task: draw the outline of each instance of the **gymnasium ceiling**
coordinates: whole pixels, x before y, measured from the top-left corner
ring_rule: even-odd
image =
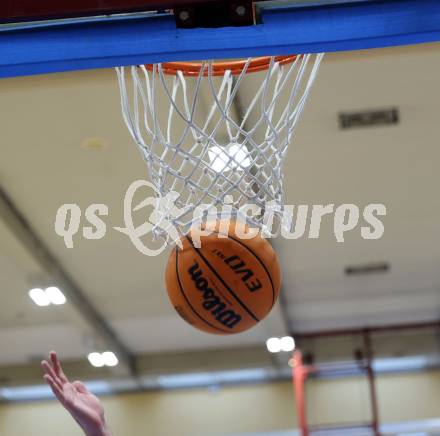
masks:
[[[283,263],[285,311],[293,332],[437,320],[440,314],[440,254],[439,233],[440,200],[439,87],[440,45],[433,44],[424,46],[327,55],[288,156],[286,179],[287,202],[291,204],[330,204],[354,203],[362,207],[371,203],[384,203],[387,208],[384,238],[374,241],[362,240],[359,230],[349,232],[344,243],[336,243],[331,221],[324,221],[319,239],[277,240],[273,242]],[[92,241],[76,236],[73,249],[68,249],[54,230],[55,213],[63,203],[76,203],[84,210],[90,203],[106,203],[109,207],[108,227],[123,225],[123,196],[130,183],[146,176],[146,169],[121,119],[116,78],[112,70],[103,70],[2,80],[0,84],[0,184],[38,235],[133,354],[200,351],[246,347],[262,347],[269,336],[284,335],[288,331],[279,306],[268,320],[249,332],[232,337],[217,337],[198,332],[181,321],[168,302],[163,281],[166,255],[147,257],[137,252],[127,237],[110,229],[103,240]],[[56,348],[64,359],[82,360],[93,347],[104,346],[71,303],[61,307],[38,308],[26,294],[31,287],[52,282],[38,261],[38,254],[30,252],[0,218],[0,366],[26,364]],[[398,107],[402,118],[398,126],[376,127],[340,131],[338,124],[339,111]],[[355,277],[344,275],[345,266],[374,263],[387,262],[392,266],[388,273]],[[88,138],[101,138],[106,146],[89,150],[81,145]]]

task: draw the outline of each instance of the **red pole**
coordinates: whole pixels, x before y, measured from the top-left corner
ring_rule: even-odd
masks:
[[[308,375],[308,371],[307,367],[303,365],[302,354],[300,350],[295,350],[292,356],[292,377],[293,381],[297,415],[299,428],[302,436],[309,436],[308,426],[307,421],[306,406],[305,387],[305,382]]]

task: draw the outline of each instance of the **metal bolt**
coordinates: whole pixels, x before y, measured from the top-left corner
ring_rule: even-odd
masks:
[[[246,7],[242,5],[238,5],[240,6],[237,6],[236,11],[237,15],[242,16],[244,16],[246,13]]]
[[[179,19],[182,21],[187,21],[190,17],[190,13],[186,10],[184,10],[179,13]]]

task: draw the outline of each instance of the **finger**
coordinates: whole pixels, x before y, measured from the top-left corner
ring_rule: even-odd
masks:
[[[85,385],[81,382],[79,381],[75,381],[73,384],[75,388],[79,393],[88,394],[89,392]]]
[[[49,385],[52,391],[58,400],[64,405],[65,403],[65,397],[63,392],[59,387],[49,375],[45,375],[44,378],[45,380]]]
[[[64,383],[68,382],[68,380],[63,371],[57,355],[53,350],[50,354],[51,362],[52,362],[52,366],[56,374],[62,383]]]
[[[41,364],[43,369],[45,372],[45,374],[49,375],[60,388],[62,387],[61,381],[59,380],[52,367],[47,361],[43,361]]]
[[[56,387],[62,394],[63,392],[63,390],[55,380],[49,375],[45,374],[43,377],[43,378],[46,382],[48,384],[52,387]],[[63,396],[64,398],[64,393]]]

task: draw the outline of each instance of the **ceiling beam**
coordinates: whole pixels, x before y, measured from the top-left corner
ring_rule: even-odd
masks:
[[[281,288],[278,301],[272,309],[270,313],[264,321],[264,324],[269,337],[277,337],[288,336],[291,329],[290,326],[291,324],[287,310],[287,306],[285,296],[285,292]],[[240,124],[237,120],[243,120],[245,117],[245,105],[242,100],[240,88],[237,92],[232,105],[235,117],[235,121]],[[281,371],[286,365],[286,359],[289,360],[284,353],[271,353],[270,358],[273,366],[276,371]],[[257,120],[248,119],[246,123],[242,126],[244,131],[250,131]],[[258,178],[258,169],[252,166],[251,171],[254,177]],[[255,151],[249,143],[247,145],[248,151],[251,155]],[[253,190],[257,193],[259,189],[258,183],[254,182]],[[233,78],[233,87],[237,87],[237,82],[236,78]]]
[[[60,287],[70,303],[74,306],[82,318],[118,357],[120,363],[128,372],[132,376],[136,376],[135,361],[129,350],[120,340],[115,332],[102,315],[93,305],[87,297],[85,292],[73,278],[67,272],[56,257],[49,249],[36,233],[28,221],[2,187],[0,187],[0,216],[11,231],[24,246],[28,252],[40,266],[54,281],[54,283]]]
[[[374,325],[366,327],[356,327],[343,329],[331,330],[300,332],[292,332],[293,335],[301,339],[312,339],[330,337],[350,336],[359,335],[364,335],[366,331],[373,333],[380,333],[393,332],[417,330],[433,330],[435,331],[440,330],[440,319],[436,320],[412,323],[393,324],[385,325]]]

